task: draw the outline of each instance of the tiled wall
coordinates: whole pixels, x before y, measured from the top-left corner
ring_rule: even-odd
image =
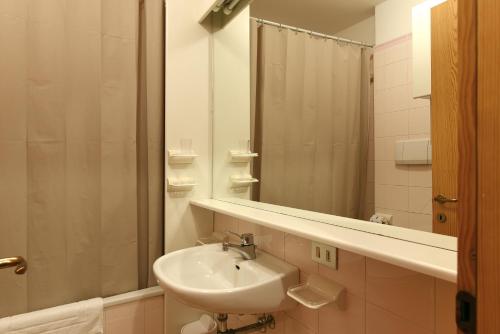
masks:
[[[114,306],[105,309],[104,314],[104,330],[105,334],[164,334],[164,300],[163,296],[159,296],[137,301]]]
[[[230,230],[241,233],[248,232],[255,234],[258,247],[300,268],[301,281],[311,273],[315,273],[344,285],[347,289],[347,308],[341,311],[334,306],[328,306],[316,311],[299,306],[292,310],[276,315],[277,322],[276,329],[270,334],[437,334],[456,334],[454,323],[454,297],[456,286],[450,283],[339,249],[339,266],[337,271],[315,263],[310,258],[311,242],[299,237],[256,225],[216,213],[214,231]],[[254,321],[256,317],[248,316],[230,316],[230,326],[235,327]]]
[[[374,55],[375,97],[375,177],[375,206],[377,212],[389,213],[394,215],[394,225],[427,231],[432,231],[432,169],[430,165],[396,165],[394,159],[394,148],[396,140],[424,138],[430,138],[430,99],[412,99],[412,61],[411,34],[376,47]]]

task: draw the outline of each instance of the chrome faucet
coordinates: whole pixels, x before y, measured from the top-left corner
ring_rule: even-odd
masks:
[[[256,247],[254,243],[254,235],[250,233],[245,233],[241,235],[230,231],[225,231],[226,234],[232,234],[236,236],[240,239],[240,245],[229,243],[228,241],[224,241],[222,245],[223,251],[229,251],[229,249],[233,250],[240,254],[246,260],[251,260],[256,259]]]

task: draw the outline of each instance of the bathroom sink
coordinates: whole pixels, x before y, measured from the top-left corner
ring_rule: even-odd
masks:
[[[215,313],[229,313],[244,314],[267,313],[288,309],[294,306],[295,302],[287,296],[288,288],[299,283],[299,273],[297,268],[269,254],[257,251],[257,256],[255,260],[245,260],[237,253],[232,250],[222,251],[222,244],[210,244],[181,250],[167,254],[156,260],[153,266],[154,272],[161,287],[169,294],[190,306]]]

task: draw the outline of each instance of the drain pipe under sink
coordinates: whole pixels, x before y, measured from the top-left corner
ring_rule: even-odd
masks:
[[[228,329],[227,325],[228,315],[223,313],[224,314],[217,314],[218,334],[241,334],[250,333],[259,330],[266,330],[268,326],[271,330],[275,328],[275,320],[273,316],[264,314],[260,317],[259,317],[257,322],[252,324],[247,325],[239,328],[233,329]]]

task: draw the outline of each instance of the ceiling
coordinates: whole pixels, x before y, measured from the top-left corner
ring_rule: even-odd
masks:
[[[251,16],[306,29],[328,34],[333,34],[374,15],[374,6],[386,0],[254,0],[251,5]]]

